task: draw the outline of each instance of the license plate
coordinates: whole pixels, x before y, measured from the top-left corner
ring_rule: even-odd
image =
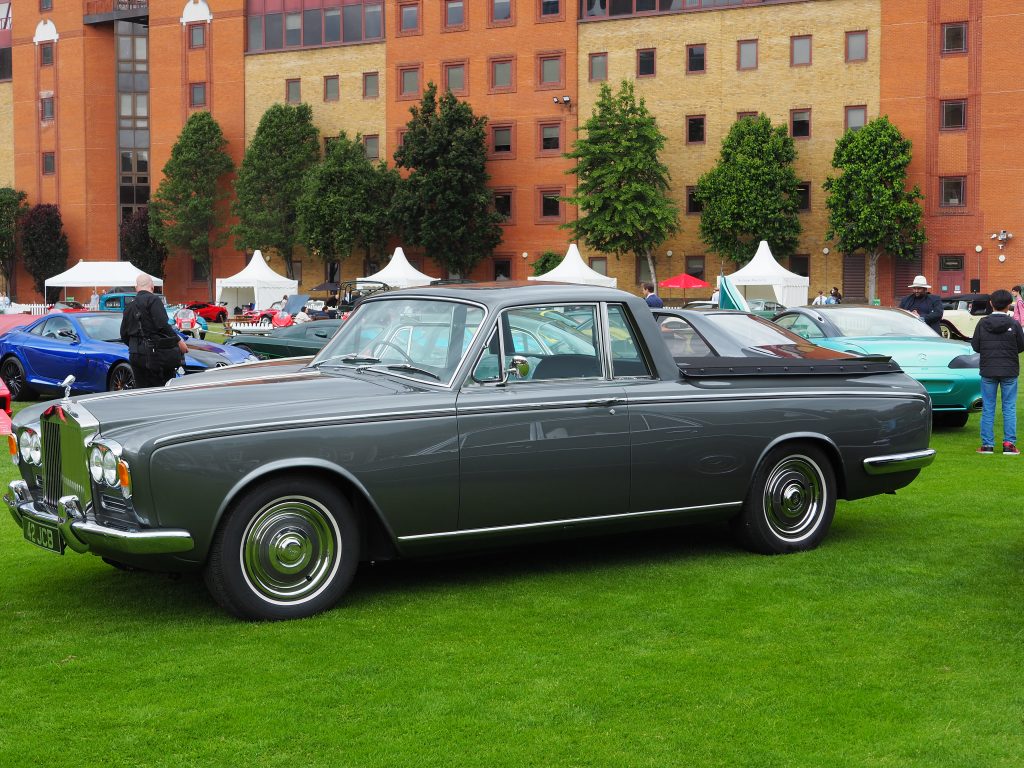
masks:
[[[23,518],[23,524],[24,538],[40,547],[60,554],[64,554],[65,542],[62,535],[57,527],[39,522],[28,518]]]

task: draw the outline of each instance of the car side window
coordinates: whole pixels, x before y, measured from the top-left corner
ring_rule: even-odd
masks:
[[[120,299],[119,297],[112,297],[104,300],[103,304],[102,309],[107,310],[120,310],[121,306]]]
[[[70,322],[64,318],[54,317],[46,321],[42,334],[43,338],[51,338],[57,340],[70,341],[69,336],[61,336],[62,331],[68,332],[69,331],[73,333],[74,329]]]
[[[801,315],[787,315],[775,321],[775,323],[797,334],[806,339],[824,338],[823,332],[808,318]]]
[[[612,376],[617,378],[651,377],[651,372],[643,356],[641,344],[623,306],[618,304],[610,304],[608,308],[609,331],[611,347]]]
[[[689,358],[714,357],[715,354],[690,323],[680,318],[663,316],[659,320],[663,339],[674,359]]]

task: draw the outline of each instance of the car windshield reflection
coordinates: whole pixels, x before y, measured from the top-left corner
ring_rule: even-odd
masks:
[[[840,309],[831,309],[819,306],[815,308],[837,326],[844,336],[853,337],[892,336],[926,337],[935,338],[937,333],[919,319],[901,311],[882,308],[860,308],[848,307]]]
[[[352,367],[360,371],[370,370],[435,383],[449,384],[460,366],[484,317],[484,309],[470,304],[443,300],[417,299],[400,300],[389,298],[362,303],[341,328],[335,337],[311,363],[315,368]]]

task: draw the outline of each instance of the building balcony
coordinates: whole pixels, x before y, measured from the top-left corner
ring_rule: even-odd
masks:
[[[144,24],[148,24],[148,0],[86,0],[83,23],[92,25],[105,24],[122,21]]]

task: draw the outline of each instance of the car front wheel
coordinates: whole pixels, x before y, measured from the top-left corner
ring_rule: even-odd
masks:
[[[130,365],[125,363],[118,363],[110,371],[108,383],[108,391],[119,391],[134,388],[135,384],[133,371]]]
[[[733,520],[733,527],[743,545],[754,551],[766,554],[779,554],[813,549],[821,542],[830,527],[835,511],[835,478],[831,463],[820,449],[805,443],[789,443],[774,448],[766,455],[755,473],[741,513]]]
[[[0,366],[0,375],[9,390],[12,400],[17,401],[28,400],[35,397],[35,393],[28,383],[23,366],[17,358],[12,355],[5,359]]]
[[[939,325],[939,332],[942,337],[948,339],[957,339],[961,337],[959,335],[951,324],[943,321]]]
[[[359,561],[359,527],[356,517],[344,496],[326,482],[315,478],[287,477],[263,483],[243,495],[226,516],[215,535],[205,573],[206,583],[212,595],[225,610],[241,618],[259,620],[281,620],[307,617],[333,607],[349,587]]]

